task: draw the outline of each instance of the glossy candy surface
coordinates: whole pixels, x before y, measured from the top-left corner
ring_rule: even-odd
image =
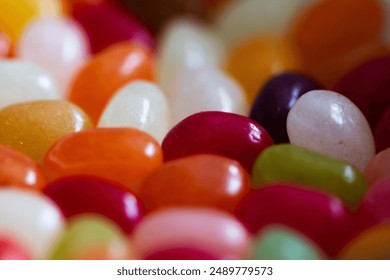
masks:
[[[339,199],[325,194],[302,187],[282,184],[277,184],[268,186],[258,190],[251,190],[237,206],[236,214],[252,233],[256,233],[267,225],[274,224],[280,224],[288,226],[301,232],[311,239],[327,253],[331,256],[335,255],[344,244],[348,237],[352,221],[352,215]]]
[[[80,131],[91,127],[91,123],[87,115],[77,107],[67,101],[59,100],[48,100],[44,101],[35,101],[15,104],[7,107],[0,110],[0,143],[19,151],[29,156],[40,163],[48,149],[58,140],[64,136],[74,132]]]
[[[42,189],[46,182],[46,180],[42,170],[38,163],[33,160],[27,156],[5,146],[0,145],[0,186],[12,186],[34,190],[38,190]]]
[[[0,237],[0,260],[26,260],[30,259],[28,255],[24,250],[24,249],[19,246],[19,244],[15,243],[12,239],[8,238]]]
[[[251,109],[250,118],[262,125],[270,134],[275,142],[276,143],[288,143],[289,141],[286,125],[288,113],[302,95],[312,90],[319,89],[320,87],[317,83],[308,77],[297,73],[283,73],[272,78],[268,81],[258,94],[256,99]]]
[[[8,35],[3,32],[0,31],[0,58],[7,57],[9,55],[10,49],[10,41]]]
[[[241,167],[239,163],[233,160],[213,155],[197,155],[183,158],[168,162],[160,169],[146,180],[140,190],[139,195],[148,210],[154,210],[164,207],[195,206],[214,207],[230,211],[234,210],[235,206],[249,189],[249,179],[245,170]]]
[[[64,137],[54,144],[45,156],[44,166],[49,175],[49,179],[54,179],[65,176],[83,174],[101,177],[121,183],[133,192],[137,193],[139,186],[145,178],[157,170],[162,164],[162,151],[155,139],[143,132],[135,129],[127,128],[100,128],[96,129],[91,129]]]
[[[370,185],[372,185],[379,182],[384,179],[389,179],[390,177],[390,148],[388,148],[379,153],[369,162],[364,171],[364,174],[368,181]]]
[[[299,99],[289,113],[287,120],[287,131],[291,143],[346,162],[362,170],[375,155],[375,148],[374,139],[371,131],[366,119],[357,107],[349,100],[343,96],[335,92],[323,90],[316,90],[307,93]]]
[[[123,42],[125,43],[116,44],[95,56],[84,66],[76,76],[69,92],[69,99],[76,104],[85,110],[95,124],[97,123],[104,108],[117,90],[126,84],[137,79],[154,80],[154,64],[152,59],[150,50],[145,47],[132,42]]]
[[[141,257],[151,254],[162,249],[175,248],[181,246],[194,248],[215,256],[219,259],[240,259],[245,258],[249,248],[249,234],[241,223],[232,216],[225,212],[204,208],[169,208],[171,209],[162,210],[149,215],[138,225],[133,235],[133,242],[135,250],[139,253]]]
[[[217,257],[209,253],[205,252],[202,250],[196,249],[189,247],[184,247],[182,248],[178,247],[180,248],[176,248],[162,249],[160,250],[145,256],[144,259],[147,260],[215,260],[218,258]]]
[[[246,117],[230,113],[218,112],[203,112],[190,116],[175,126],[167,135],[162,143],[162,147],[164,155],[164,160],[168,161],[186,156],[205,153],[223,156],[237,160],[251,174],[253,165],[257,157],[264,149],[273,144],[272,140],[268,133],[260,126],[255,122]]]
[[[287,144],[280,144],[266,149],[258,158],[254,166],[252,178],[255,188],[261,187],[267,184],[282,182],[303,185],[313,189],[337,196],[353,210],[356,210],[365,194],[367,190],[367,184],[362,173],[352,166],[346,163],[317,153],[298,146]]]

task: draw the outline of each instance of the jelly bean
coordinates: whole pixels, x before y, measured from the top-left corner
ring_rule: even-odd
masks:
[[[114,44],[126,41],[135,41],[149,47],[154,45],[154,40],[148,29],[133,15],[128,11],[123,10],[119,7],[110,3],[113,1],[78,1],[72,6],[71,13],[74,19],[78,21],[86,31],[91,44],[91,49],[93,53],[97,53]]]
[[[81,174],[96,176],[106,178],[121,183],[133,192],[137,193],[139,186],[143,180],[158,169],[162,164],[162,152],[160,147],[156,141],[150,136],[145,133],[135,129],[125,128],[99,128],[97,129],[90,129],[64,137],[54,144],[46,155],[44,162],[44,166],[50,178],[53,179],[65,176]]]
[[[51,198],[60,208],[67,219],[83,213],[95,213],[107,217],[117,224],[125,233],[130,233],[138,222],[141,220],[144,213],[144,209],[142,204],[133,193],[127,191],[122,185],[100,178],[81,175],[61,178],[47,185],[43,190],[44,194]]]
[[[140,190],[139,195],[147,209],[154,210],[164,207],[187,206],[196,206],[215,207],[230,211],[234,210],[235,206],[243,196],[249,189],[249,179],[247,173],[238,162],[218,156],[212,155],[196,155],[168,162],[160,169],[146,180]]]
[[[283,73],[272,78],[268,81],[258,95],[251,109],[250,118],[261,124],[271,135],[275,143],[287,143],[289,142],[286,125],[287,119],[287,115],[298,99],[300,97],[307,92],[315,89],[319,89],[320,87],[317,83],[308,77],[295,73]]]
[[[340,76],[367,60],[381,54],[386,52],[385,44],[381,42],[381,37],[383,21],[383,14],[381,4],[376,0],[362,0],[357,6],[354,0],[321,0],[316,2],[301,13],[292,25],[289,33],[289,37],[296,48],[304,70],[319,81],[327,86],[332,86]],[[347,23],[344,18],[348,18]]]
[[[336,83],[334,90],[344,95],[352,101],[363,113],[367,119],[373,132],[375,130],[377,125],[386,108],[390,106],[390,82],[388,78],[390,74],[390,56],[387,56],[368,61],[347,74]]]
[[[61,260],[84,259],[104,259],[109,260],[128,259],[127,239],[117,227],[109,221],[101,217],[92,215],[82,215],[71,219],[67,229],[57,244],[51,256],[51,259]]]
[[[241,259],[245,257],[248,252],[250,241],[248,233],[241,223],[232,216],[224,212],[211,209],[201,208],[172,208],[155,212],[147,216],[137,227],[133,235],[133,242],[135,250],[139,253],[141,257],[151,254],[162,249],[174,248],[179,245],[184,246],[189,246],[215,256],[219,259]]]
[[[195,249],[188,247],[186,248],[177,248],[163,249],[145,256],[144,259],[147,260],[217,260],[217,257],[201,250]]]
[[[30,259],[30,258],[23,248],[22,248],[16,243],[12,240],[8,238],[0,237],[0,260],[26,260]]]
[[[246,92],[249,102],[252,103],[260,89],[262,88],[268,79],[275,75],[288,70],[294,70],[298,68],[298,66],[295,55],[288,42],[284,38],[272,37],[256,37],[243,42],[236,47],[229,53],[227,61],[226,68],[231,75],[242,85]]]
[[[28,23],[32,19],[37,17],[50,16],[60,16],[64,11],[64,7],[62,1],[54,0],[17,0],[19,1],[11,0],[1,0],[0,5],[2,8],[0,12],[0,29],[4,30],[9,36],[12,42],[15,43],[18,39],[23,29]]]
[[[268,226],[262,230],[257,235],[254,246],[252,255],[252,259],[265,260],[315,260],[322,259],[320,251],[310,240],[301,234],[293,230],[286,227],[276,226]]]
[[[337,196],[352,210],[356,210],[365,194],[367,189],[367,184],[362,173],[352,166],[344,162],[317,153],[298,146],[287,144],[281,144],[266,149],[258,158],[255,163],[252,178],[254,183],[257,188],[267,184],[281,182],[293,183],[305,186]]]
[[[46,182],[46,180],[42,170],[38,163],[23,154],[13,150],[5,146],[0,145],[0,186],[6,186],[10,185],[29,189],[34,190],[38,190],[42,189]]]
[[[104,110],[98,124],[98,127],[131,127],[139,129],[151,135],[161,142],[168,131],[170,126],[170,114],[164,93],[155,84],[142,81],[137,81],[128,84],[118,91],[112,98]]]
[[[271,137],[260,125],[246,117],[230,113],[218,112],[203,112],[190,116],[175,126],[167,135],[162,144],[165,162],[175,159],[192,155],[205,153],[218,155],[237,160],[251,174],[253,165],[257,157],[264,149],[273,144]]]
[[[154,76],[154,66],[150,51],[142,46],[131,42],[112,46],[96,56],[88,63],[84,66],[76,76],[69,93],[69,99],[76,104],[85,110],[95,123],[97,123],[102,112],[112,96],[114,95],[117,90],[126,84],[137,79],[153,80]]]
[[[36,193],[23,190],[9,189],[0,189],[0,235],[12,236],[13,240],[19,244],[24,248],[26,248],[33,259],[45,259],[48,255],[53,246],[64,229],[64,222],[60,211],[54,203],[42,195]]]
[[[175,76],[184,70],[191,69],[198,69],[210,67],[216,67],[220,65],[224,55],[222,47],[214,33],[206,27],[195,21],[185,19],[181,19],[172,22],[168,25],[163,33],[159,47],[157,60],[158,70],[158,80],[163,90],[167,91],[171,83],[175,80]]]
[[[355,260],[390,260],[390,227],[389,223],[384,225],[377,226],[367,230],[346,246],[342,251],[339,256],[340,259]]]
[[[346,162],[362,170],[375,155],[375,148],[374,139],[366,119],[357,107],[349,100],[345,97],[335,92],[322,90],[315,90],[307,93],[299,99],[290,111],[287,120],[287,131],[291,143]]]
[[[40,66],[54,77],[62,93],[65,94],[67,91],[70,83],[76,73],[87,59],[89,54],[89,46],[86,36],[80,26],[70,19],[50,18],[44,18],[33,21],[27,25],[22,34],[18,44],[17,53],[18,57],[26,61],[30,61]],[[56,40],[52,39],[56,36]]]
[[[366,167],[364,171],[364,174],[367,179],[368,183],[371,185],[373,185],[380,181],[384,179],[390,179],[390,148],[386,148],[388,149],[384,150],[376,155],[369,163]]]
[[[0,61],[0,109],[15,103],[45,99],[56,99],[61,97],[55,83],[51,77],[39,67],[31,63],[17,60],[12,60],[6,61]]]
[[[339,199],[325,194],[298,186],[275,184],[260,189],[250,191],[237,206],[236,214],[252,233],[255,233],[262,229],[266,226],[272,224],[281,224],[297,230],[312,240],[326,253],[333,257],[345,243],[348,238],[353,216]]]
[[[270,34],[284,34],[287,30],[293,19],[295,14],[299,11],[306,8],[307,4],[314,1],[312,0],[294,0],[290,1],[278,0],[243,0],[241,1],[233,1],[224,7],[217,16],[216,23],[220,33],[226,43],[230,46],[234,46],[237,42],[241,42],[255,36]]]
[[[0,31],[0,58],[8,56],[10,51],[10,43],[8,35],[3,32]]]
[[[91,127],[90,120],[83,111],[69,102],[61,100],[47,100],[45,101],[36,101],[21,103],[9,106],[0,111],[0,144],[2,144],[24,153],[40,163],[48,149],[59,139],[68,134],[86,129]]]
[[[218,69],[208,68],[204,69],[185,71],[180,75],[176,75],[176,79],[168,90],[172,114],[173,123],[176,124],[180,121],[189,116],[196,113],[206,111],[220,111],[246,115],[248,110],[245,95],[240,86],[233,80]]]
[[[390,104],[388,108],[382,116],[376,128],[375,133],[375,141],[377,153],[388,148],[390,148],[390,136],[389,138],[390,132]]]

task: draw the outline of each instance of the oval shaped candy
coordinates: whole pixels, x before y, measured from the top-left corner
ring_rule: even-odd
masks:
[[[154,64],[150,50],[143,46],[132,42],[126,42],[114,45],[95,56],[79,71],[70,87],[68,98],[73,102],[85,110],[95,124],[97,123],[104,108],[116,91],[129,82],[139,79],[150,80],[154,80]]]
[[[8,56],[10,52],[10,48],[11,49],[9,36],[3,32],[0,31],[0,59],[5,57],[9,57]]]
[[[290,110],[301,96],[307,92],[321,88],[318,84],[310,78],[300,74],[291,72],[277,75],[270,79],[260,91],[251,109],[250,118],[262,125],[270,134],[275,142],[276,143],[288,143],[289,141],[286,125],[287,121],[287,116]]]
[[[80,109],[69,102],[62,100],[48,100],[44,101],[35,101],[15,104],[0,110],[0,143],[19,151],[29,156],[38,162],[42,162],[46,152],[59,139],[66,135],[89,128],[92,126],[88,116]]]
[[[62,215],[60,210],[51,200],[40,194],[18,189],[0,189],[0,235],[12,236],[13,240],[25,248],[33,259],[43,259],[47,258],[55,243],[62,233],[65,227]]]
[[[155,210],[164,207],[195,206],[214,207],[230,211],[234,210],[236,205],[249,189],[249,179],[246,172],[239,163],[233,160],[213,155],[195,155],[167,162],[166,164],[147,179],[140,189],[139,196],[144,203],[146,208],[150,210]]]
[[[25,250],[18,245],[20,244],[15,243],[12,239],[8,238],[0,237],[0,260],[26,260],[30,259],[30,258]]]
[[[54,81],[48,74],[39,67],[31,63],[19,60],[0,60],[0,109],[16,103],[46,99],[60,99],[60,94]]]
[[[81,174],[102,177],[120,183],[125,186],[130,190],[136,193],[142,181],[162,166],[162,151],[155,139],[145,133],[135,129],[127,128],[98,128],[96,129],[91,129],[64,137],[54,144],[45,156],[44,165],[45,170],[51,180],[64,176],[77,175]]]
[[[250,241],[250,236],[242,224],[234,217],[224,212],[211,209],[201,208],[172,208],[158,211],[147,216],[137,227],[133,235],[133,241],[134,247],[141,257],[149,255],[162,249],[175,248],[178,246],[189,246],[215,256],[219,259],[243,259],[248,252]]]
[[[349,100],[345,97],[335,92],[323,90],[315,90],[307,93],[300,98],[289,112],[287,120],[287,131],[291,143],[346,162],[362,170],[375,155],[375,146],[372,133],[366,119],[357,107]]]
[[[236,214],[239,219],[243,222],[252,233],[257,233],[267,225],[276,224],[281,224],[297,230],[312,240],[326,253],[330,256],[334,256],[338,252],[348,239],[353,217],[352,215],[339,199],[328,195],[299,186],[288,185],[284,184],[275,184],[256,190],[250,191],[242,200],[237,207]]]
[[[144,213],[144,209],[142,204],[133,193],[129,192],[122,186],[116,183],[96,177],[86,176],[81,175],[62,178],[50,183],[43,189],[43,193],[54,201],[62,211],[66,218],[70,218],[80,214],[89,213],[99,214],[108,218],[115,222],[125,233],[131,233],[136,224],[142,219]]]
[[[274,143],[268,133],[260,125],[246,117],[230,113],[218,112],[202,112],[191,116],[182,121],[173,128],[171,130],[164,139],[162,146],[165,161],[168,161],[186,156],[205,153],[223,156],[237,160],[251,174],[253,165],[258,155],[267,147]]]
[[[39,164],[27,156],[14,150],[0,144],[0,188],[3,186],[13,186],[35,190],[40,190],[44,187],[46,183],[46,179],[42,170]]]
[[[364,174],[368,181],[369,185],[373,185],[385,179],[390,179],[390,148],[387,148],[379,153],[369,162],[364,171]]]
[[[152,83],[143,81],[136,81],[128,84],[122,88],[114,95],[105,108],[99,120],[98,127],[130,127],[139,129],[153,136],[160,142],[162,141],[169,129],[170,125],[170,114],[168,104],[164,94],[158,86]]]
[[[356,210],[364,196],[367,190],[367,184],[362,173],[352,166],[346,163],[317,153],[298,146],[287,144],[280,144],[266,149],[258,158],[254,166],[252,178],[255,187],[260,187],[266,184],[282,182],[302,185],[337,196],[352,210]]]
[[[217,260],[217,257],[209,253],[202,250],[196,249],[189,247],[178,247],[180,248],[176,248],[162,249],[160,250],[145,256],[144,259],[147,260]]]

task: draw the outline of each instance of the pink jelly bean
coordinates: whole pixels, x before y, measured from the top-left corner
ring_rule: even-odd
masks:
[[[7,57],[9,55],[10,49],[10,41],[7,35],[4,33],[0,31],[0,57]]]
[[[145,257],[146,260],[215,260],[218,258],[217,257],[210,254],[201,250],[196,249],[189,247],[185,248],[174,248],[164,249],[160,251],[155,252]]]
[[[203,112],[192,115],[180,122],[168,133],[163,141],[162,146],[165,161],[168,161],[192,155],[205,153],[223,156],[236,160],[251,174],[253,165],[257,157],[264,149],[273,144],[273,141],[268,132],[261,127],[258,123],[246,117],[232,113],[220,112],[213,112]]]
[[[8,238],[0,237],[0,260],[26,260],[30,259],[30,258],[23,248],[19,246],[19,245]]]
[[[76,176],[61,178],[47,185],[43,192],[57,204],[63,212],[64,216],[68,218],[72,217],[78,214],[87,213],[92,213],[99,214],[108,218],[115,222],[126,233],[131,233],[133,229],[143,217],[144,213],[144,207],[135,195],[126,190],[125,187],[113,182],[104,179],[81,175]]]
[[[124,10],[117,5],[108,1],[97,1],[97,3],[89,2],[79,2],[74,5],[72,11],[72,15],[84,28],[90,40],[92,53],[96,53],[116,43],[130,40],[134,40],[153,48],[154,40],[148,29],[133,15],[128,11]]]
[[[214,256],[219,259],[241,259],[246,257],[248,252],[250,241],[249,234],[243,225],[233,216],[222,211],[204,208],[171,208],[154,212],[145,218],[136,228],[133,235],[133,242],[135,250],[144,258],[157,253],[162,250],[174,249],[179,247],[190,248],[201,251],[209,255]]]
[[[280,224],[289,226],[301,232],[306,235],[319,245],[328,255],[334,256],[343,245],[348,236],[350,228],[352,224],[352,216],[347,209],[339,199],[325,194],[300,187],[280,184],[277,184],[250,191],[237,207],[236,213],[239,218],[248,228],[252,233],[256,233],[269,224]]]
[[[386,148],[390,148],[390,106],[389,106],[379,121],[375,131],[375,135],[376,150],[379,152],[386,149]]]

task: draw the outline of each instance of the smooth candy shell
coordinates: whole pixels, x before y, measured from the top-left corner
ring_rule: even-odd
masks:
[[[197,155],[183,158],[168,162],[162,167],[147,179],[141,188],[139,196],[144,203],[146,208],[150,210],[155,210],[164,207],[197,206],[214,207],[230,211],[234,210],[236,205],[249,189],[249,179],[245,170],[236,161],[213,155]]]
[[[35,193],[22,190],[10,189],[0,189],[0,235],[9,235],[30,252],[32,259],[45,259],[63,231],[64,229],[64,222],[60,211],[54,203],[42,195]]]
[[[366,119],[357,107],[349,100],[345,97],[335,92],[322,90],[316,90],[307,93],[300,98],[289,112],[287,120],[287,131],[291,143],[346,162],[362,170],[375,155],[375,146],[373,136]]]
[[[19,246],[19,244],[16,244],[12,239],[8,238],[1,237],[0,240],[0,260],[26,260],[30,259],[28,255],[24,250],[24,249]]]
[[[139,129],[153,136],[160,142],[162,141],[169,129],[170,125],[170,114],[166,98],[163,92],[155,84],[142,81],[136,81],[125,86],[116,93],[110,101],[104,110],[98,124],[98,127],[129,127]]]
[[[267,149],[257,158],[253,171],[252,180],[256,188],[268,184],[282,182],[303,185],[315,190],[320,191],[337,196],[352,210],[356,210],[364,196],[368,187],[365,179],[362,173],[352,166],[346,163],[317,153],[298,146],[287,144],[280,144]]]
[[[56,85],[51,77],[39,67],[31,63],[18,60],[0,60],[0,109],[16,103],[46,99],[59,99],[60,95]]]
[[[287,115],[298,99],[306,92],[321,88],[318,84],[310,78],[297,73],[283,73],[270,79],[259,93],[251,109],[250,118],[262,125],[270,134],[275,142],[276,143],[289,143],[286,125],[287,121]]]
[[[91,123],[87,115],[80,109],[67,101],[59,100],[48,100],[44,101],[36,101],[21,103],[9,106],[0,111],[0,143],[19,151],[29,156],[35,160],[41,163],[49,148],[58,140],[71,133],[80,131],[92,127]]]
[[[10,45],[10,41],[8,35],[3,32],[0,31],[0,59],[4,57],[7,57],[9,54],[11,46]]]
[[[91,129],[66,136],[61,139],[53,145],[46,155],[44,162],[44,166],[50,180],[65,176],[76,175],[81,174],[102,177],[120,183],[133,192],[137,193],[140,185],[151,174],[161,167],[162,163],[162,151],[155,139],[145,133],[135,129],[125,128],[99,128],[97,129]]]
[[[164,249],[192,246],[191,248],[198,249],[215,256],[219,259],[243,259],[246,255],[249,247],[249,235],[244,227],[233,217],[224,212],[202,208],[170,208],[172,209],[162,210],[149,215],[137,227],[133,235],[134,248],[142,257]]]
[[[165,249],[158,251],[146,256],[144,259],[147,260],[215,260],[218,258],[208,253],[201,250],[195,249],[190,247],[186,247],[184,248],[173,248]]]
[[[230,113],[218,112],[203,112],[190,116],[175,126],[167,135],[162,144],[165,162],[175,159],[192,155],[207,153],[208,154],[214,154],[237,160],[251,174],[253,165],[257,157],[264,149],[273,144],[271,137],[260,125],[246,117]]]
[[[390,104],[388,108],[385,112],[384,112],[376,128],[375,133],[375,137],[376,151],[379,152],[388,148],[390,148]]]
[[[388,149],[384,150],[379,153],[369,162],[364,171],[364,174],[367,179],[368,183],[371,185],[373,185],[385,179],[390,179],[390,148],[386,148]]]

